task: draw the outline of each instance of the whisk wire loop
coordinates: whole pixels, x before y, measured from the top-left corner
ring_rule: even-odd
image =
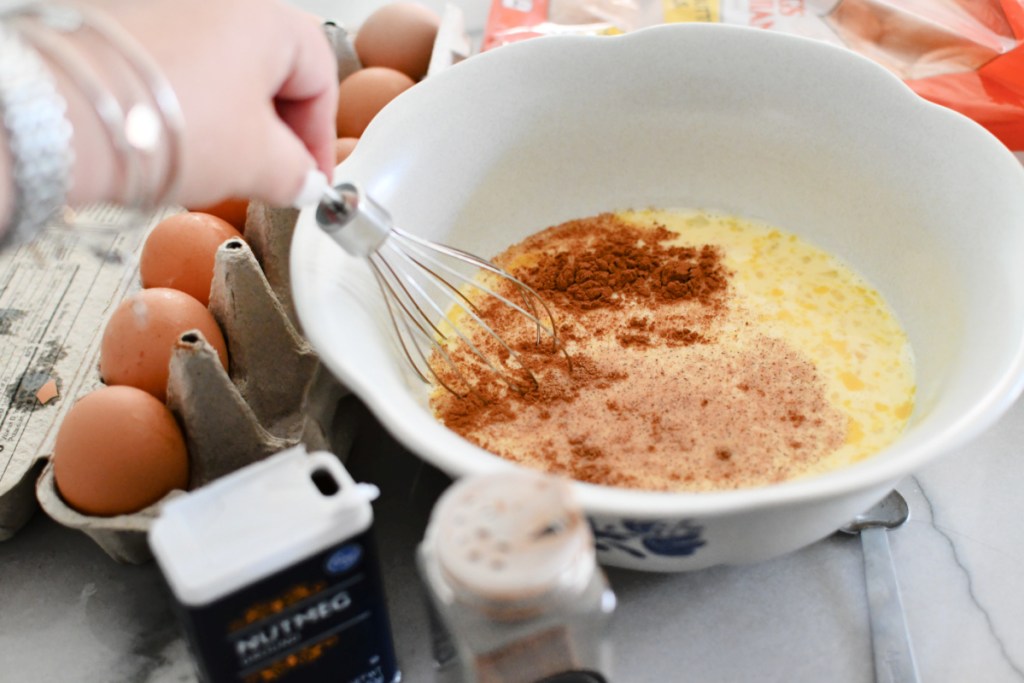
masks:
[[[428,374],[440,385],[451,393],[461,397],[465,396],[467,392],[457,390],[435,371],[434,367],[424,349],[424,345],[433,352],[437,352],[454,371],[463,385],[469,386],[469,382],[465,375],[454,361],[443,344],[434,344],[432,335],[420,323],[408,308],[406,303],[398,294],[382,271],[380,266],[376,261],[370,260],[371,267],[385,301],[386,309],[404,355],[420,379],[426,383],[431,383]],[[398,315],[394,310],[397,305],[405,315]]]
[[[424,289],[408,272],[400,273],[384,255],[378,252],[371,255],[368,259],[377,266],[379,271],[381,265],[391,277],[384,277],[385,282],[397,284],[398,290],[388,286],[389,292],[401,302],[407,302],[416,312],[415,316],[410,309],[403,305],[402,307],[409,317],[417,321],[422,320],[437,336],[443,339],[448,338],[438,326],[434,324],[435,315],[445,316],[445,311],[436,305],[427,295]],[[434,315],[429,314],[423,310],[420,301],[430,302]],[[399,251],[396,255],[400,258],[407,258]],[[422,328],[417,322],[417,326]]]
[[[519,354],[483,319],[478,310],[465,295],[460,293],[460,298],[470,303],[464,304],[458,299],[445,295],[446,306],[439,305],[429,289],[447,292],[458,288],[432,270],[424,261],[458,279],[462,285],[472,285],[503,301],[507,300],[425,253],[411,253],[386,242],[379,253],[386,249],[393,258],[417,267],[409,269],[391,268],[388,257],[382,259],[399,279],[403,295],[412,300],[415,309],[443,341],[449,339],[453,335],[445,335],[438,325],[434,325],[432,319],[442,319],[446,321],[445,329],[450,329],[472,354],[485,364],[490,372],[499,376],[510,386],[517,386],[521,384],[515,373],[511,372],[480,347],[457,321],[464,316],[498,344],[513,359],[531,387],[537,386],[536,378],[522,360]],[[462,379],[466,378],[459,365],[445,352],[444,357]],[[428,316],[418,302],[421,298],[437,316]],[[444,349],[445,344],[435,344],[435,348]]]
[[[468,286],[481,293],[494,298],[525,316],[537,326],[537,343],[541,342],[545,333],[550,337],[556,346],[561,348],[553,315],[541,296],[531,287],[506,271],[485,260],[470,253],[450,246],[435,244],[397,228],[392,228],[393,235],[400,240],[407,240],[428,250],[436,251],[498,276],[515,286],[523,301],[522,306],[487,286],[476,277],[466,275],[424,252],[424,260],[430,262],[433,267],[459,280],[461,284]],[[436,276],[471,307],[477,310],[471,299],[464,294],[460,288],[456,287],[421,263],[421,267]],[[538,310],[538,303],[543,312],[543,319]]]
[[[386,211],[352,183],[343,183],[327,190],[315,214],[319,227],[349,253],[367,261],[383,297],[389,317],[404,355],[420,378],[429,384],[430,378],[456,396],[465,396],[478,388],[463,366],[473,357],[512,389],[525,391],[538,386],[538,379],[520,353],[487,321],[492,308],[482,308],[478,303],[498,304],[517,313],[536,328],[536,346],[549,337],[553,350],[561,351],[571,372],[571,358],[558,336],[556,319],[538,293],[526,284],[490,262],[457,248],[435,243],[394,227]],[[522,302],[518,302],[485,280],[492,275],[513,288]],[[451,375],[439,369],[439,365],[451,369]],[[473,378],[479,382],[483,377],[474,371]]]

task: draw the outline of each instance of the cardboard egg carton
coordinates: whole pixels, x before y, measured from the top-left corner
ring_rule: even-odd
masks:
[[[336,56],[338,78],[339,82],[362,68],[361,62],[355,50],[353,40],[354,35],[345,27],[332,21],[328,21],[323,25],[324,32]]]
[[[326,370],[293,323],[288,285],[288,250],[298,212],[271,208],[251,202],[245,230],[246,240],[230,239],[218,248],[209,308],[222,329],[228,345],[230,371],[224,371],[216,352],[197,329],[183,333],[175,344],[170,365],[167,403],[183,428],[190,459],[190,491],[242,467],[302,442],[310,451],[326,449],[344,452],[346,445],[328,437],[337,402],[346,393]],[[47,462],[36,485],[36,496],[42,509],[57,522],[88,534],[111,558],[124,563],[144,563],[152,558],[145,536],[165,501],[186,492],[174,491],[158,502],[134,514],[106,517],[84,516],[65,503],[55,485],[52,462]]]

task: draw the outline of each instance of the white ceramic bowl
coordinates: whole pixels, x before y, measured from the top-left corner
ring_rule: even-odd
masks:
[[[534,39],[479,55],[404,92],[373,121],[353,155],[337,169],[336,179],[358,181],[409,231],[489,257],[547,225],[606,211],[641,206],[716,209],[778,225],[842,257],[881,290],[904,324],[917,357],[917,407],[905,435],[883,452],[855,466],[818,477],[755,489],[699,494],[652,493],[578,484],[579,497],[591,517],[603,563],[659,571],[675,571],[775,557],[824,537],[884,495],[904,476],[988,428],[1021,392],[1024,367],[1024,171],[1012,155],[983,129],[957,114],[925,102],[882,68],[845,50],[776,33],[714,25],[670,25],[613,38],[559,37]],[[316,228],[311,211],[301,213],[292,248],[293,293],[303,330],[328,366],[409,450],[454,476],[508,465],[437,424],[426,406],[427,391],[397,350],[377,288],[364,264],[346,255]]]

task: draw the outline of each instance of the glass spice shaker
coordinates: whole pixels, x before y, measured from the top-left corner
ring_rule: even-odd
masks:
[[[610,646],[606,637],[616,598],[596,561],[593,537],[585,517],[575,501],[568,481],[528,470],[504,469],[494,473],[463,478],[446,490],[434,509],[418,554],[419,570],[429,592],[434,630],[434,650],[441,678],[470,683],[608,683],[610,673]]]

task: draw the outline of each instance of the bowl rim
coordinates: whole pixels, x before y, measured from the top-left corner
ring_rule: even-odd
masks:
[[[642,518],[717,517],[743,514],[755,510],[857,494],[869,489],[892,488],[899,480],[926,463],[966,443],[993,425],[1024,391],[1024,336],[1017,340],[1015,353],[998,381],[988,388],[970,408],[926,438],[910,444],[903,438],[884,450],[852,465],[817,475],[759,487],[701,492],[663,492],[628,489],[575,481],[571,482],[580,502],[590,514]],[[858,70],[923,112],[922,116],[944,119],[943,126],[981,137],[984,145],[999,146],[1016,167],[1020,183],[1024,189],[1024,168],[1012,153],[978,123],[957,112],[921,98],[897,76],[870,59],[845,48],[815,39],[750,27],[719,24],[689,23],[657,25],[615,36],[553,35],[517,42],[486,51],[429,78],[438,80],[461,78],[461,74],[488,68],[491,61],[511,61],[527,50],[556,59],[577,59],[584,50],[628,50],[632,46],[664,35],[712,33],[717,40],[759,41],[767,49],[804,50],[816,58],[840,65],[844,70]],[[329,369],[359,397],[388,431],[415,455],[456,477],[514,464],[496,458],[478,458],[484,450],[463,440],[469,446],[456,455],[422,454],[422,439],[409,431],[385,399],[366,387],[350,386],[352,379],[344,365],[328,353],[320,355]],[[300,250],[292,249],[292,284],[297,314],[314,348],[327,348],[312,315],[305,307],[307,281],[297,260]],[[300,213],[295,235],[315,229],[310,208]],[[370,153],[364,144],[337,168],[342,169]],[[369,137],[384,126],[379,115],[363,135]],[[897,458],[880,457],[896,449],[902,451]]]

